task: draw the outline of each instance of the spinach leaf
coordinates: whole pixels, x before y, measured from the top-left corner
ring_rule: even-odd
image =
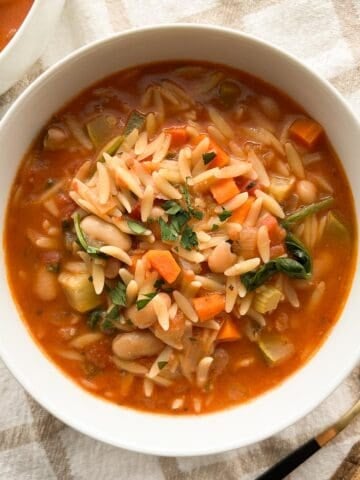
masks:
[[[275,274],[279,272],[284,274],[292,278],[305,279],[310,279],[312,272],[312,259],[306,247],[292,234],[288,232],[285,241],[288,252],[292,257],[292,258],[281,257],[271,260],[256,270],[241,275],[241,281],[249,292],[257,288],[263,284]]]
[[[287,235],[285,239],[285,244],[287,248],[288,253],[299,263],[303,266],[307,274],[311,275],[312,271],[312,261],[311,256],[309,252],[303,243],[291,233],[287,231]]]

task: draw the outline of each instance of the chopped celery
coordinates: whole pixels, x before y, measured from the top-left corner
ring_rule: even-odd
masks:
[[[92,283],[89,278],[89,275],[85,273],[74,273],[62,272],[58,278],[59,282],[63,289],[66,297],[71,307],[81,313],[83,313],[92,310],[101,304],[101,297],[96,294]]]
[[[116,153],[122,143],[124,139],[124,136],[120,135],[111,139],[100,152],[96,158],[96,162],[100,161],[101,162],[105,161],[102,154],[107,153],[112,156]]]
[[[292,190],[295,182],[295,177],[285,177],[275,176],[271,178],[269,190],[271,195],[279,202],[283,202],[288,197]]]
[[[261,333],[258,341],[258,345],[266,360],[269,364],[274,366],[279,364],[286,360],[292,356],[295,350],[293,344],[284,336],[277,333],[272,333],[265,332]]]
[[[349,230],[333,211],[330,211],[327,216],[325,232],[328,237],[336,240],[343,239],[349,239]]]
[[[130,134],[134,129],[138,129],[139,131],[143,128],[145,121],[145,115],[144,115],[139,112],[135,110],[131,112],[131,113],[124,128],[123,135],[126,136]]]
[[[113,133],[117,123],[116,117],[112,115],[101,115],[96,117],[89,121],[86,125],[87,131],[90,138],[95,147],[99,147],[105,143]]]
[[[278,289],[272,286],[268,285],[269,286],[262,286],[257,290],[253,305],[254,309],[259,313],[264,314],[273,310],[277,308],[279,302],[282,296],[282,292]]]

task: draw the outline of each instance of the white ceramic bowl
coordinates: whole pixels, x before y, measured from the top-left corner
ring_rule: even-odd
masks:
[[[67,424],[86,434],[114,445],[142,452],[164,455],[200,455],[228,450],[258,441],[275,433],[294,422],[318,405],[343,380],[359,359],[360,347],[360,323],[357,318],[360,307],[360,277],[358,271],[348,300],[341,317],[327,340],[311,361],[276,388],[246,404],[216,413],[197,416],[172,416],[151,414],[120,407],[97,398],[83,390],[58,370],[37,347],[20,318],[7,284],[3,252],[0,261],[0,302],[2,310],[1,321],[0,352],[9,369],[31,395],[48,410]],[[20,162],[33,139],[54,112],[92,83],[116,71],[139,64],[164,60],[182,59],[203,60],[226,64],[249,72],[276,86],[298,102],[323,125],[344,165],[356,198],[357,212],[360,212],[360,163],[357,158],[360,147],[360,126],[341,96],[327,83],[291,56],[254,38],[226,29],[195,25],[171,25],[126,32],[82,48],[50,69],[31,85],[7,113],[0,127],[0,225],[4,224],[5,209],[11,185]]]
[[[4,92],[23,76],[28,69],[39,57],[45,48],[63,7],[65,0],[35,0],[31,8],[17,32],[4,49],[0,51],[0,95]]]

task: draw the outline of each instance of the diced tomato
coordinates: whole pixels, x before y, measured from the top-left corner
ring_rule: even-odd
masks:
[[[129,216],[136,220],[141,220],[141,206],[139,201],[138,203],[136,203],[132,209],[131,213],[129,213]]]
[[[44,251],[39,253],[39,257],[42,263],[43,262],[45,264],[51,264],[58,263],[61,259],[61,253],[58,251]]]
[[[85,355],[86,359],[97,367],[102,369],[108,366],[112,363],[111,358],[111,340],[106,338],[91,344],[86,350]]]
[[[270,214],[266,214],[260,219],[259,224],[260,225],[265,225],[267,228],[272,245],[275,245],[282,242],[284,239],[286,235],[286,231],[279,224],[277,220],[274,216]]]
[[[77,206],[75,202],[73,201],[69,195],[62,192],[59,192],[56,196],[56,202],[60,212],[60,215],[63,220],[65,219],[69,219],[70,217],[78,207]]]
[[[279,244],[270,247],[270,257],[271,259],[276,258],[280,256],[285,254],[285,248],[284,244]]]

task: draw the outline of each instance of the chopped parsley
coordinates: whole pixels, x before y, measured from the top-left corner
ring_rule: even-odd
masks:
[[[161,361],[157,362],[157,363],[159,370],[161,370],[169,363],[166,361]]]
[[[115,287],[109,291],[109,295],[114,305],[121,306],[126,306],[126,287],[123,283],[119,281]]]
[[[168,224],[162,219],[160,217],[159,223],[160,227],[161,239],[164,241],[174,241],[177,239],[178,235],[178,231],[177,231],[172,223]]]
[[[114,305],[109,312],[106,313],[105,321],[106,320],[115,320],[118,318],[120,311],[119,307],[118,305]]]
[[[198,239],[196,234],[189,225],[186,225],[182,233],[180,243],[183,248],[187,250],[191,250],[193,248],[198,246]]]
[[[154,288],[157,290],[161,289],[161,288],[165,283],[166,282],[162,279],[157,279],[154,284]]]
[[[47,264],[46,267],[47,271],[54,273],[58,273],[60,269],[60,264],[58,263],[49,263],[51,264]]]
[[[102,320],[103,312],[102,310],[94,310],[88,315],[87,320],[87,325],[90,327],[88,328],[94,329],[99,323]]]
[[[205,165],[209,164],[216,156],[216,153],[212,151],[210,152],[204,153],[202,156],[203,160]]]
[[[163,205],[163,207],[165,211],[168,215],[175,215],[181,211],[183,211],[183,210],[180,204],[173,200],[167,200]]]
[[[200,211],[193,208],[192,204],[191,197],[188,186],[187,184],[186,184],[182,186],[180,190],[184,197],[187,208],[190,214],[190,215],[199,220],[203,219],[203,213]]]
[[[147,229],[144,225],[136,221],[132,220],[128,220],[127,223],[128,226],[132,232],[138,235],[141,235],[145,233]]]
[[[217,231],[219,228],[219,224],[213,224],[211,230],[212,231]]]
[[[144,298],[145,296],[146,298],[139,300],[136,303],[137,310],[141,310],[146,307],[147,304],[156,296],[158,292],[151,292],[147,294],[143,294]]]
[[[219,219],[223,222],[229,218],[231,217],[232,213],[232,212],[225,209],[223,209],[223,211],[218,215]]]

